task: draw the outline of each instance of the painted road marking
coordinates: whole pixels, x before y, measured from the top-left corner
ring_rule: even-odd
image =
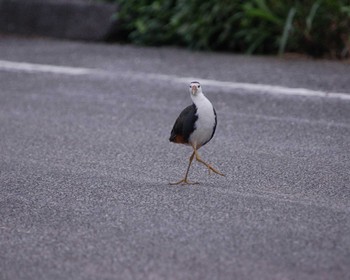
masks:
[[[39,72],[56,74],[75,75],[101,75],[124,76],[141,80],[150,80],[150,79],[180,83],[187,83],[192,80],[199,80],[204,85],[233,90],[238,89],[250,92],[259,92],[278,95],[287,95],[311,97],[318,97],[335,98],[345,100],[350,100],[350,93],[331,92],[301,88],[293,88],[281,86],[265,84],[242,83],[236,82],[223,81],[190,77],[182,77],[170,75],[152,73],[132,72],[117,72],[113,73],[108,71],[89,68],[73,67],[52,65],[28,63],[24,62],[17,62],[2,60],[0,60],[0,70],[25,72],[34,73]]]
[[[78,75],[85,75],[95,73],[95,70],[86,68],[71,67],[41,64],[37,64],[21,62],[16,62],[0,60],[0,70],[4,70],[24,72],[32,72],[30,73],[36,72],[53,73],[57,74]]]
[[[256,92],[279,95],[291,95],[295,96],[318,97],[322,97],[335,98],[347,100],[350,100],[350,93],[332,92],[323,91],[307,89],[303,88],[293,88],[275,85],[263,84],[244,83],[223,81],[207,79],[204,79],[196,77],[180,77],[171,75],[157,74],[150,74],[144,73],[142,74],[134,72],[129,74],[136,75],[141,75],[146,78],[160,80],[170,81],[182,83],[189,83],[189,81],[197,80],[201,82],[201,84],[208,86],[212,86],[217,88],[230,89],[234,90],[237,89],[245,90],[251,92]]]

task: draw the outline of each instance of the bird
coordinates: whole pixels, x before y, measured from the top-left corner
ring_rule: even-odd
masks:
[[[198,153],[198,150],[212,139],[215,133],[217,124],[217,114],[212,104],[203,93],[200,83],[196,81],[191,81],[189,88],[190,96],[192,100],[192,104],[185,108],[180,114],[176,120],[171,131],[169,141],[174,143],[187,145],[192,147],[193,151],[189,159],[189,163],[184,178],[179,181],[174,183],[170,183],[171,185],[186,184],[199,184],[196,182],[191,183],[188,179],[188,175],[193,159],[206,166],[209,172],[211,171],[224,177],[225,175],[201,159]]]

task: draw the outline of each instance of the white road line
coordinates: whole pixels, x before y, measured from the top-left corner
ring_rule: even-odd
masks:
[[[77,75],[84,75],[89,74],[97,72],[93,69],[83,68],[71,67],[51,65],[41,64],[37,64],[20,62],[16,62],[0,60],[0,70],[6,70],[24,72],[35,72],[54,73],[58,74]]]
[[[37,72],[72,75],[89,75],[93,74],[118,76],[126,76],[129,78],[133,78],[141,80],[149,79],[181,83],[189,83],[189,81],[196,80],[200,81],[204,85],[229,90],[235,90],[239,89],[248,91],[249,92],[258,92],[279,95],[287,95],[311,97],[322,97],[346,100],[350,100],[350,93],[332,92],[314,90],[302,88],[293,88],[273,85],[232,82],[215,80],[190,77],[182,77],[170,75],[151,73],[134,72],[112,73],[107,71],[89,68],[84,68],[39,64],[20,62],[15,62],[3,60],[0,60],[0,70],[27,72]]]
[[[239,89],[248,91],[249,92],[256,92],[279,95],[291,95],[295,96],[316,97],[320,97],[335,98],[345,100],[350,100],[350,93],[332,92],[321,91],[302,88],[292,88],[280,86],[265,84],[260,84],[244,83],[223,81],[190,77],[182,77],[171,75],[142,73],[138,72],[129,72],[129,74],[136,78],[143,79],[147,79],[161,80],[170,82],[183,83],[188,83],[195,80],[200,81],[202,85],[231,90],[235,90]]]

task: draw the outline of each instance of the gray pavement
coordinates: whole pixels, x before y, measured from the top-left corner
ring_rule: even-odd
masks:
[[[0,279],[308,279],[350,279],[350,140],[350,101],[329,97],[288,96],[241,90],[229,90],[203,84],[203,90],[214,105],[218,114],[218,128],[213,140],[199,151],[201,156],[224,173],[226,177],[211,175],[198,163],[191,168],[190,179],[200,181],[201,185],[171,186],[167,182],[178,180],[183,174],[191,152],[189,148],[169,143],[168,138],[173,122],[181,110],[191,102],[186,85],[145,75],[151,73],[182,77],[192,77],[222,81],[258,83],[336,92],[350,93],[349,64],[337,62],[240,56],[227,54],[195,53],[173,48],[152,48],[43,40],[32,40],[4,37],[0,41],[0,60],[96,69],[101,74],[71,75],[0,69]]]

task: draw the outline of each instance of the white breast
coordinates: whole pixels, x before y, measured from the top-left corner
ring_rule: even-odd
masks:
[[[197,95],[199,96],[192,97],[192,99],[195,104],[197,108],[197,114],[198,118],[195,124],[195,130],[191,135],[189,139],[191,143],[195,144],[198,148],[208,141],[211,138],[215,124],[215,116],[213,106],[209,100],[202,94]]]

